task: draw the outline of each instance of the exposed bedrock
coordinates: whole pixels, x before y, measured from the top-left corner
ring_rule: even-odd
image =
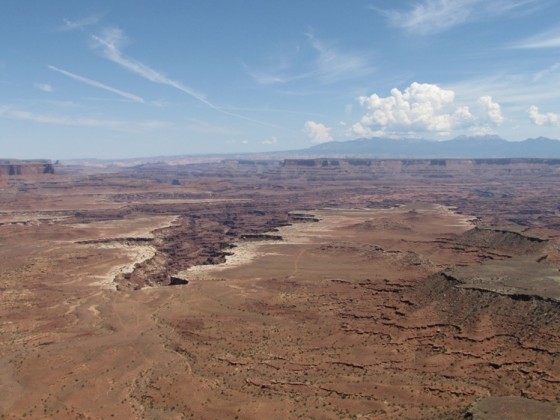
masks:
[[[543,401],[553,401],[557,400],[560,383],[560,303],[535,296],[519,299],[517,295],[503,295],[489,290],[465,289],[460,287],[460,282],[442,272],[417,284],[403,293],[403,301],[408,304],[401,309],[404,317],[393,325],[406,329],[433,330],[428,346],[457,360],[448,366],[450,376],[460,375],[476,379],[500,395],[521,396]],[[451,366],[456,363],[461,367]]]
[[[0,160],[0,176],[9,176],[32,175],[55,174],[55,168],[52,162],[48,160],[26,161],[12,161]]]
[[[542,238],[525,234],[511,230],[489,227],[477,227],[464,233],[457,241],[459,244],[504,251],[514,255],[526,255],[544,251],[549,242]]]
[[[541,402],[519,397],[487,397],[479,400],[470,406],[465,416],[465,419],[472,420],[500,420],[504,419],[513,420],[540,419],[538,420],[556,420],[560,418],[560,405],[552,403]]]

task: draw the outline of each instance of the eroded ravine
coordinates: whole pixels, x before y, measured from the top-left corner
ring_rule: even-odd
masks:
[[[234,415],[233,406],[247,415],[281,418],[305,416],[320,417],[355,415],[422,417],[435,417],[467,406],[478,398],[490,395],[520,395],[552,402],[557,396],[558,383],[558,306],[543,307],[538,301],[530,301],[513,309],[508,297],[457,288],[435,276],[447,264],[478,264],[489,255],[482,249],[476,253],[465,253],[461,247],[449,247],[443,251],[437,246],[442,239],[461,244],[461,233],[469,229],[468,218],[454,214],[439,206],[410,207],[377,211],[333,210],[313,212],[319,223],[283,227],[277,233],[284,241],[240,244],[225,265],[197,267],[186,272],[192,292],[185,308],[171,307],[158,316],[172,328],[171,346],[188,360],[195,376],[220,379],[216,389],[204,389],[213,403],[189,407],[193,415],[201,415],[211,409]],[[197,391],[173,384],[188,393]],[[524,322],[524,314],[529,315],[529,326]],[[286,404],[291,398],[298,402],[294,405]],[[545,324],[541,318],[543,314],[549,314]]]

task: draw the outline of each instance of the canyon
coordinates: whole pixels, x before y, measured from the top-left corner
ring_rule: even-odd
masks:
[[[93,173],[86,168],[27,169],[2,172],[0,194],[0,394],[0,413],[3,418],[293,418],[476,418],[558,418],[560,411],[560,161],[547,159],[399,159],[292,158],[283,160],[230,159],[182,165],[157,162]]]

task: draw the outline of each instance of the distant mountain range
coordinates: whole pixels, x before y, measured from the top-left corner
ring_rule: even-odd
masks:
[[[447,141],[432,141],[421,139],[364,138],[350,141],[335,141],[321,144],[299,151],[300,154],[304,154],[321,156],[387,158],[476,158],[480,159],[487,158],[560,158],[560,141],[542,137],[520,141],[508,141],[497,136],[479,136],[473,137],[461,136]]]
[[[411,139],[365,138],[355,140],[327,142],[304,149],[284,151],[249,153],[165,156],[123,159],[76,159],[62,161],[64,167],[75,166],[89,172],[104,171],[149,164],[158,164],[179,165],[197,163],[219,162],[223,160],[270,160],[318,158],[326,157],[341,158],[348,157],[378,159],[481,159],[504,158],[529,158],[560,159],[560,141],[542,137],[517,142],[505,140],[497,136],[479,136],[473,137],[461,136],[447,141],[436,141],[421,139]]]

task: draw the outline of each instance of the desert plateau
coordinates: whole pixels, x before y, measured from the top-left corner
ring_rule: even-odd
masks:
[[[181,165],[152,164],[94,173],[62,165],[2,171],[0,195],[0,418],[278,419],[295,418],[388,418],[431,419],[558,418],[560,387],[560,161],[541,159],[441,160],[328,159],[237,160]]]

